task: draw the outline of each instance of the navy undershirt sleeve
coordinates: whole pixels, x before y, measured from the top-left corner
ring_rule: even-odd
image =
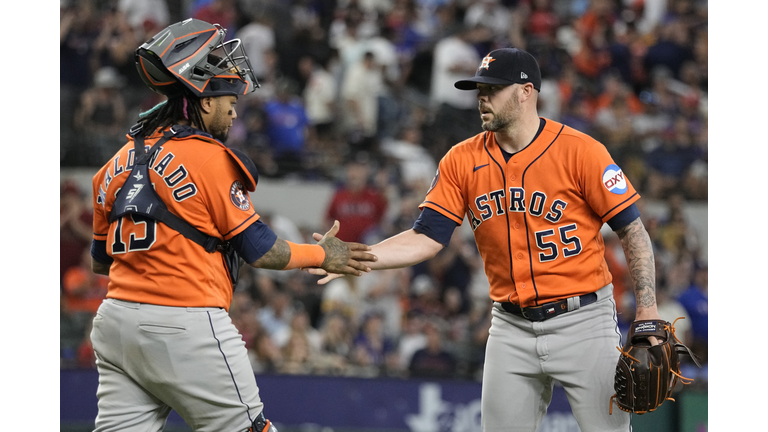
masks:
[[[607,221],[607,223],[613,231],[617,231],[623,228],[636,219],[641,216],[639,210],[634,203]]]
[[[250,264],[254,262],[260,258],[273,247],[278,237],[267,225],[260,220],[257,220],[242,232],[233,237],[230,241],[231,244],[240,257]]]
[[[414,224],[413,228],[416,232],[427,235],[430,238],[440,243],[444,246],[448,246],[450,242],[453,232],[458,225],[455,221],[430,208],[425,207]]]
[[[113,259],[107,252],[106,245],[106,241],[92,240],[90,252],[94,260],[100,263],[105,264],[112,265]]]

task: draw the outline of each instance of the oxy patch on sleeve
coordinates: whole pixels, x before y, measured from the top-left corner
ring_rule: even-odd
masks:
[[[628,189],[628,184],[622,170],[616,164],[610,164],[605,169],[603,173],[602,179],[604,187],[610,192],[619,195],[626,193]]]

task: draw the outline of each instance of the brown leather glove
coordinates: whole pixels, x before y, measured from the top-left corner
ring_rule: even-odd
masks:
[[[627,340],[623,348],[617,347],[621,353],[616,369],[614,387],[616,393],[611,397],[609,411],[612,415],[613,399],[619,408],[630,413],[641,414],[654,411],[666,400],[675,400],[670,397],[677,383],[690,384],[693,380],[680,375],[679,355],[689,355],[698,367],[702,367],[697,357],[674,336],[674,324],[661,320],[639,320],[632,323],[628,333]],[[660,343],[652,347],[649,336],[655,336]]]

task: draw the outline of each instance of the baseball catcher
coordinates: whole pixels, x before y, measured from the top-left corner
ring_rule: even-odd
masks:
[[[621,353],[616,369],[614,387],[616,393],[611,397],[609,413],[612,414],[613,400],[622,411],[638,414],[654,411],[666,400],[675,400],[670,397],[678,382],[682,382],[685,386],[694,380],[681,376],[679,358],[681,354],[690,356],[698,367],[701,367],[699,360],[689,349],[676,338],[674,324],[661,320],[640,320],[633,322],[628,332],[627,340],[623,347],[617,347]],[[650,337],[654,337],[660,342],[656,345],[651,345]]]

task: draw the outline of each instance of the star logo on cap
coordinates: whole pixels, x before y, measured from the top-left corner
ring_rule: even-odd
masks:
[[[483,58],[482,62],[478,70],[483,68],[488,69],[491,62],[495,61],[496,60],[489,55],[487,55],[487,56]]]

